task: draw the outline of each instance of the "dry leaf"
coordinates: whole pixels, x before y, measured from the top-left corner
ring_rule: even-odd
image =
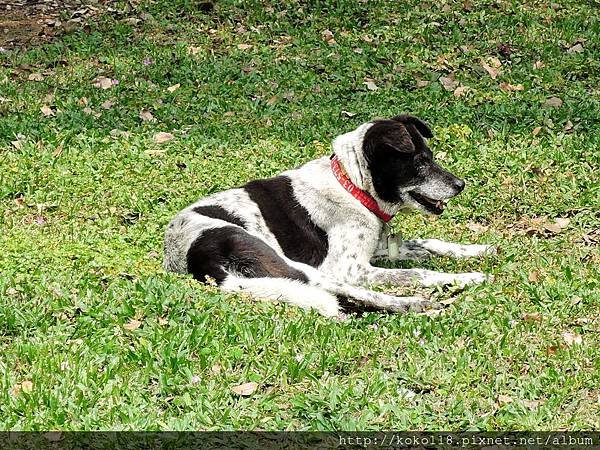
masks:
[[[522,400],[523,405],[530,409],[536,409],[545,402],[542,400]]]
[[[501,393],[498,397],[498,402],[501,406],[502,405],[508,404],[513,402],[513,400],[510,396],[502,394]]]
[[[565,331],[562,335],[564,341],[565,341],[566,345],[570,347],[574,345],[579,345],[583,343],[583,341],[582,336],[576,333],[566,332]]]
[[[336,43],[333,33],[329,30],[327,29],[322,32],[322,36],[325,41],[330,45],[335,45]]]
[[[345,116],[350,118],[356,116],[356,113],[351,112],[343,110],[341,112],[342,117],[343,116]]]
[[[139,114],[140,119],[141,119],[144,121],[154,121],[156,120],[150,111],[144,110],[142,110]]]
[[[111,88],[114,84],[112,79],[107,77],[102,76],[95,79],[93,83],[95,87],[97,87],[105,90]]]
[[[488,226],[473,222],[469,222],[467,225],[467,228],[472,231],[476,233],[482,233],[488,230]]]
[[[252,48],[252,45],[250,44],[238,44],[237,47],[240,50],[247,50]]]
[[[60,156],[63,150],[62,144],[60,145],[58,145],[54,151],[53,150],[53,154],[52,152],[53,157],[57,157]]]
[[[221,373],[221,366],[218,364],[214,364],[211,368],[211,372],[216,375],[217,374]]]
[[[170,133],[166,132],[159,132],[155,134],[153,138],[154,142],[159,143],[163,143],[172,140],[174,137],[174,135]]]
[[[86,106],[83,110],[84,113],[87,114],[92,114],[93,110],[90,107]]]
[[[33,388],[33,382],[29,380],[26,380],[21,383],[21,390],[28,393],[32,392]]]
[[[101,104],[101,107],[105,109],[111,109],[114,104],[112,101],[108,100]]]
[[[489,74],[492,79],[496,79],[500,73],[501,63],[499,59],[495,57],[491,57],[484,61],[481,65],[484,70]]]
[[[514,85],[507,83],[503,82],[499,84],[500,89],[506,92],[517,91],[523,91],[525,87],[521,84]]]
[[[536,136],[541,132],[542,128],[542,127],[539,126],[533,129],[535,130],[532,131],[532,135],[535,136]]]
[[[540,272],[536,270],[532,270],[528,275],[528,281],[535,283],[539,282],[540,278]]]
[[[458,87],[459,83],[459,82],[449,77],[440,77],[439,80],[440,82],[447,91],[453,91]]]
[[[43,81],[44,79],[43,75],[39,73],[31,73],[30,75],[29,73],[28,80],[31,81]]]
[[[374,91],[378,90],[378,88],[376,84],[372,81],[365,81],[364,83],[366,86],[368,90]]]
[[[245,383],[231,388],[232,392],[233,392],[241,396],[249,396],[254,393],[257,389],[258,388],[258,384],[254,382],[248,382],[250,383]]]
[[[48,117],[49,116],[54,116],[55,114],[54,112],[49,106],[45,105],[40,108],[40,110],[44,116]]]
[[[550,107],[557,108],[562,106],[563,102],[560,98],[556,97],[552,97],[548,99],[547,99],[543,105],[545,107]]]
[[[454,90],[453,94],[455,97],[459,97],[468,92],[472,90],[470,87],[464,86],[461,85]]]
[[[135,320],[132,320],[128,323],[123,326],[126,330],[132,331],[138,329],[141,325],[142,324],[140,321],[133,319]]]
[[[267,101],[267,105],[271,106],[275,104],[277,102],[278,98],[276,95],[274,95]]]
[[[544,228],[552,233],[557,234],[559,233],[570,224],[570,219],[566,218],[557,218],[554,223],[548,223],[544,224]]]
[[[580,43],[578,43],[574,45],[567,50],[567,53],[571,54],[576,53],[582,53],[584,50],[584,48],[582,44]]]
[[[167,92],[168,91],[171,93],[175,91],[180,87],[180,83],[178,83],[176,84],[171,86],[167,88]]]
[[[542,317],[541,313],[537,312],[533,312],[535,313],[525,313],[522,315],[522,319],[525,321],[533,321],[540,322],[542,318]]]
[[[416,84],[417,89],[418,88],[422,88],[427,86],[431,83],[429,81],[425,80],[418,80]]]
[[[168,320],[162,317],[159,317],[158,320],[159,325],[164,326],[168,324]]]
[[[536,61],[533,65],[533,67],[535,70],[539,70],[547,66],[541,61]]]
[[[78,104],[82,105],[83,106],[87,106],[88,104],[88,99],[85,97],[83,97],[78,100]]]
[[[570,133],[572,132],[574,127],[573,123],[569,120],[565,123],[565,125],[563,129],[566,133]]]
[[[201,47],[188,46],[188,53],[191,55],[196,55],[201,51]]]

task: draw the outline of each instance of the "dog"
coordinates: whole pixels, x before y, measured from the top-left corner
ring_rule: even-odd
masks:
[[[400,115],[388,120],[374,120],[334,139],[332,157],[325,156],[271,178],[251,181],[243,186],[203,197],[177,214],[166,228],[164,248],[164,267],[167,271],[190,274],[200,282],[213,281],[225,292],[245,292],[256,298],[285,302],[305,308],[313,308],[324,316],[339,317],[345,315],[340,302],[344,301],[361,307],[397,313],[441,306],[420,297],[401,297],[371,290],[366,286],[379,284],[432,286],[436,285],[481,283],[489,278],[482,273],[444,273],[421,269],[390,269],[372,266],[374,259],[392,256],[395,260],[418,259],[439,255],[461,258],[491,254],[496,251],[488,245],[462,245],[433,239],[396,241],[389,237],[387,224],[397,213],[412,210],[435,215],[441,214],[449,200],[464,190],[465,182],[437,164],[426,142],[433,132],[425,122],[411,115]]]

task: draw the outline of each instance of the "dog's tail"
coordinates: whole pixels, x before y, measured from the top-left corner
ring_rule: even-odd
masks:
[[[335,296],[322,289],[307,284],[301,281],[284,278],[273,278],[269,277],[255,278],[245,278],[234,275],[228,275],[221,285],[222,290],[230,292],[241,292],[250,294],[256,298],[289,303],[307,309],[311,308],[315,309],[320,313],[325,316],[333,317],[338,315],[340,311],[339,305]]]

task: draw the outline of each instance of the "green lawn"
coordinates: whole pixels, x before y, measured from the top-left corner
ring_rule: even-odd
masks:
[[[41,47],[0,51],[0,373],[0,429],[248,429],[293,430],[408,429],[447,430],[596,429],[600,428],[600,20],[595,2],[522,2],[471,0],[456,2],[379,1],[297,2],[218,1],[212,9],[192,0],[142,3],[137,10],[126,12],[127,1],[111,5],[117,12]],[[407,215],[394,222],[404,235],[498,245],[499,255],[485,260],[436,259],[420,266],[445,271],[482,271],[494,274],[495,282],[463,290],[427,291],[450,305],[439,316],[369,314],[339,323],[293,307],[256,302],[200,285],[188,277],[165,274],[161,268],[163,229],[175,213],[202,195],[275,174],[330,152],[330,139],[368,120],[409,112],[430,121],[437,137],[430,142],[443,164],[467,180],[467,189],[440,218]],[[259,383],[254,394],[241,398],[230,389],[245,382]],[[154,139],[156,132],[173,133],[174,139],[158,144]],[[104,76],[107,90],[93,84]]]

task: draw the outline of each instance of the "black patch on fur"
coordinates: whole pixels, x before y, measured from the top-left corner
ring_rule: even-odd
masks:
[[[307,282],[308,279],[304,273],[291,267],[268,245],[260,239],[251,235],[237,227],[226,226],[218,228],[205,230],[191,245],[187,254],[187,264],[188,270],[194,278],[203,282],[206,281],[206,275],[214,278],[218,284],[222,283],[230,272],[248,278],[270,277],[277,278],[286,278]]]
[[[193,208],[193,211],[199,214],[212,218],[223,220],[236,225],[243,227],[246,225],[237,217],[231,214],[223,208],[219,206],[215,205],[209,205],[207,206],[200,206]]]
[[[391,203],[400,203],[399,188],[406,186],[422,184],[426,179],[435,178],[456,188],[460,192],[463,182],[434,162],[432,153],[426,144],[424,137],[431,137],[432,133],[426,123],[413,116],[398,116],[391,120],[378,120],[366,132],[363,142],[363,149],[365,157],[368,163],[376,193],[382,199]]]
[[[250,197],[258,206],[269,229],[275,236],[285,255],[290,259],[317,267],[322,263],[328,253],[328,238],[326,233],[312,221],[306,209],[300,205],[294,195],[290,178],[283,176],[279,176],[270,179],[251,181],[243,187]]]

